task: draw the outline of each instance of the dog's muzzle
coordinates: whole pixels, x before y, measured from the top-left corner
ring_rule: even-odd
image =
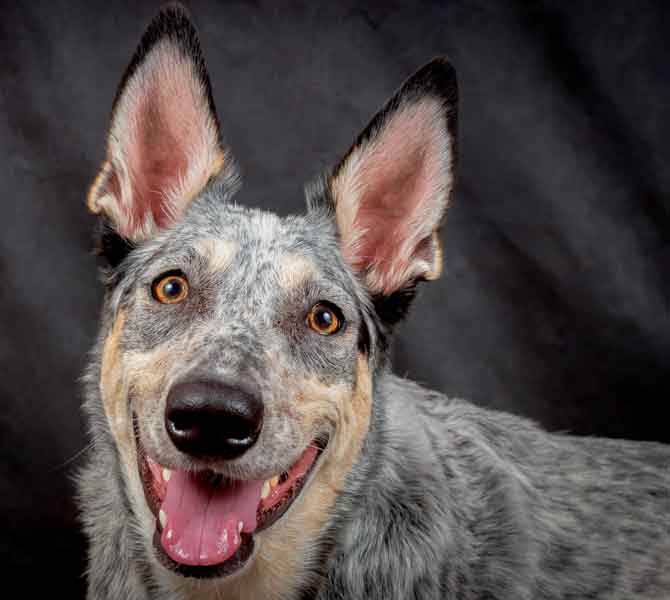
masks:
[[[136,415],[134,421],[139,470],[149,508],[156,517],[154,543],[160,560],[166,567],[183,575],[197,577],[216,577],[229,575],[239,570],[249,561],[254,549],[254,533],[269,527],[287,511],[301,492],[327,442],[326,436],[312,440],[288,469],[265,480],[231,479],[208,467],[241,457],[256,444],[263,427],[264,407],[261,397],[246,385],[232,385],[226,382],[192,376],[176,384],[168,392],[164,417],[165,427],[171,441],[180,452],[192,458],[202,469],[171,469],[159,464],[147,454],[143,447]]]

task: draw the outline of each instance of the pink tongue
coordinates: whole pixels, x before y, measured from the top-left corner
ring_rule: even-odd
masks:
[[[256,517],[263,481],[236,481],[229,485],[215,486],[187,471],[175,470],[171,474],[167,487],[166,497],[161,507],[167,518],[161,537],[161,543],[168,556],[179,563],[187,565],[215,565],[223,562],[235,554],[241,543],[239,524],[243,522],[242,531],[249,534],[256,529]]]

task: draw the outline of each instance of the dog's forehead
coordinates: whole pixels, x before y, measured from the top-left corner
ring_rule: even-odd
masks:
[[[337,262],[339,252],[332,223],[328,220],[311,214],[282,217],[272,212],[256,209],[251,209],[228,203],[214,203],[210,201],[203,205],[196,205],[185,220],[183,231],[193,242],[197,250],[215,263],[224,255],[235,253],[238,264],[266,261],[275,264],[280,271],[284,268],[295,269],[298,263],[305,265],[309,261],[314,269]]]
[[[138,253],[134,261],[140,274],[163,269],[176,268],[186,260],[197,263],[199,269],[215,274],[224,272],[231,278],[254,278],[259,288],[264,281],[271,280],[283,288],[293,289],[313,281],[327,281],[335,286],[353,291],[350,277],[341,257],[334,225],[330,219],[318,213],[309,213],[282,217],[273,212],[247,208],[210,196],[197,200],[180,223],[160,235]]]

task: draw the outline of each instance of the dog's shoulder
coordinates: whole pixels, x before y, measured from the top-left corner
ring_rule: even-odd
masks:
[[[398,377],[385,376],[378,387],[379,402],[383,403],[385,419],[374,439],[377,464],[360,516],[352,547],[359,567],[370,565],[372,555],[391,567],[387,571],[379,565],[368,572],[387,574],[390,590],[402,587],[409,596],[420,588],[424,598],[442,590],[479,596],[495,592],[498,598],[533,598],[545,581],[553,581],[553,590],[565,590],[595,598],[608,597],[603,585],[643,598],[653,598],[654,589],[664,589],[670,566],[667,540],[670,536],[670,447],[660,444],[549,433],[530,419],[480,407],[464,400],[450,398]],[[392,582],[393,571],[402,572],[393,555],[412,562],[413,581]],[[625,556],[633,554],[643,559],[624,569]],[[428,589],[427,581],[437,582],[437,591]],[[486,547],[485,558],[477,552]],[[609,540],[618,539],[618,547]]]
[[[330,574],[333,597],[437,598],[450,597],[484,597],[487,591],[495,590],[498,598],[528,598],[533,574],[527,558],[532,551],[526,498],[521,482],[502,460],[494,458],[495,453],[477,427],[475,416],[480,410],[465,401],[448,398],[410,381],[387,374],[379,380],[375,401],[380,404],[377,414],[382,414],[369,434],[364,459],[353,471],[349,481],[364,481],[364,485],[352,486],[343,496],[346,502],[352,492],[357,497],[350,500],[350,506],[340,502],[336,511],[353,517],[331,563]],[[480,560],[479,552],[486,543],[487,561]]]

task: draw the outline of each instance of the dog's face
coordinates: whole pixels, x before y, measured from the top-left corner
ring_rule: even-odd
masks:
[[[380,368],[386,336],[418,280],[437,277],[442,257],[436,231],[451,192],[454,156],[455,84],[452,68],[442,60],[433,61],[414,75],[370,124],[335,170],[308,189],[308,214],[282,219],[273,214],[239,208],[230,202],[237,187],[236,167],[220,143],[219,126],[195,32],[180,8],[163,11],[148,30],[124,78],[114,106],[106,161],[89,194],[89,207],[104,219],[101,249],[110,264],[100,371],[100,392],[110,429],[119,450],[133,519],[153,557],[172,573],[199,577],[252,576],[260,569],[283,570],[298,578],[309,546],[317,539],[360,451],[372,418],[374,373]]]

